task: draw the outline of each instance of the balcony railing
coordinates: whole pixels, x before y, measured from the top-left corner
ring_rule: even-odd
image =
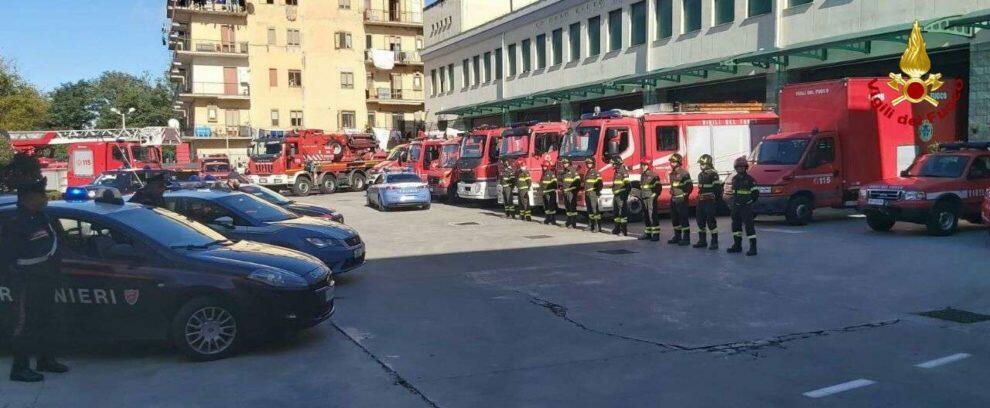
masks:
[[[366,89],[366,95],[367,99],[375,101],[402,101],[415,102],[423,100],[423,91],[419,90],[401,89],[395,89],[384,87]]]
[[[247,10],[242,1],[236,0],[170,0],[169,5],[172,9],[216,13],[247,14]]]
[[[372,61],[372,53],[375,51],[382,51],[389,52],[393,53],[395,63],[400,64],[421,64],[422,62],[419,52],[411,51],[399,51],[377,50],[366,50],[366,61]]]
[[[252,137],[254,130],[250,125],[220,126],[212,124],[198,124],[188,130],[185,137],[202,138]]]
[[[247,83],[233,82],[193,82],[185,87],[180,88],[180,94],[190,94],[200,96],[215,96],[238,97],[246,97],[250,96],[250,88]]]
[[[364,14],[366,22],[377,23],[391,23],[414,24],[422,24],[423,20],[421,12],[413,12],[392,10],[370,9],[366,9]]]
[[[249,51],[249,44],[247,41],[237,42],[227,42],[214,40],[194,39],[190,39],[180,37],[171,39],[171,48],[177,51],[226,54],[241,55],[247,55]]]

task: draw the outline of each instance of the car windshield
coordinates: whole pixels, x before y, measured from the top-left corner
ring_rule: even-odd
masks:
[[[120,222],[125,224],[141,233],[148,238],[161,245],[171,247],[203,247],[226,242],[225,237],[206,226],[196,222],[190,221],[178,214],[158,208],[145,207],[111,213],[109,216]]]
[[[408,148],[404,147],[399,148],[397,147],[390,152],[387,158],[387,160],[392,161],[397,161],[398,159],[407,149]]]
[[[278,205],[284,205],[291,204],[293,201],[275,191],[263,186],[255,185],[240,185],[239,191],[243,192],[262,199],[268,202]]]
[[[561,150],[560,156],[567,157],[581,157],[592,156],[595,154],[600,135],[600,127],[593,126],[587,127],[579,127],[572,133],[567,134],[564,138]]]
[[[809,143],[809,139],[776,139],[772,140],[765,140],[758,145],[754,154],[756,158],[756,163],[762,165],[793,165],[799,162],[805,150]]]
[[[223,163],[217,163],[215,164],[206,164],[204,170],[207,172],[217,172],[222,173],[231,171],[229,164]]]
[[[409,161],[414,162],[418,162],[420,158],[422,151],[422,145],[418,144],[410,146],[409,151]]]
[[[909,177],[957,178],[961,176],[968,162],[969,157],[962,155],[929,154],[918,158],[906,172]]]
[[[290,212],[263,200],[250,195],[235,194],[220,198],[218,201],[225,206],[236,210],[248,217],[257,221],[264,222],[275,222],[288,220],[298,218],[298,216]]]
[[[103,173],[92,183],[95,185],[115,188],[119,190],[127,190],[133,187],[140,187],[140,182],[135,179],[130,173]]]
[[[447,144],[442,147],[441,155],[440,168],[453,168],[458,158],[459,148],[457,144]]]
[[[503,157],[518,157],[527,154],[529,150],[529,142],[530,138],[528,134],[518,135],[504,136],[501,141],[500,148],[500,155]]]
[[[479,158],[483,156],[487,139],[485,135],[469,135],[463,139],[460,155],[463,158]]]
[[[393,174],[387,176],[386,183],[421,183],[422,179],[418,176],[414,174]]]

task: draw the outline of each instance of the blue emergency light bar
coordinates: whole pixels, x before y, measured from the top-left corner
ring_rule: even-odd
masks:
[[[596,119],[608,119],[626,117],[621,110],[612,109],[607,111],[587,113],[581,115],[581,120]]]
[[[87,201],[95,197],[95,192],[82,187],[68,187],[63,195],[63,199],[66,201]]]

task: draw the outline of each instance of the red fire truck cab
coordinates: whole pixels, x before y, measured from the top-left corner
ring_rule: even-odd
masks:
[[[544,160],[556,163],[563,137],[569,129],[569,124],[565,122],[528,122],[524,123],[511,124],[509,128],[504,130],[501,136],[499,152],[499,159],[500,167],[503,159],[509,159],[516,168],[526,167],[532,177],[533,185],[527,198],[532,206],[542,206],[542,197],[538,189],[542,174],[542,164]],[[500,193],[497,198],[502,205],[502,197]]]
[[[955,111],[958,80],[946,80],[942,90],[931,94],[941,104],[937,108],[926,102],[915,104],[907,102],[891,104],[900,94],[887,85],[889,78],[847,78],[847,79],[788,85],[780,93],[780,132],[767,137],[754,151],[751,160],[755,161],[748,172],[757,180],[760,198],[754,207],[757,214],[783,215],[790,224],[801,225],[811,222],[815,208],[829,207],[838,208],[855,206],[861,186],[868,182],[895,177],[931,144],[956,140]]]
[[[669,157],[675,153],[682,154],[685,167],[695,179],[700,171],[696,162],[702,154],[712,154],[716,169],[726,175],[736,157],[749,154],[751,147],[765,135],[773,133],[777,130],[777,116],[760,104],[681,104],[678,112],[652,113],[637,117],[631,113],[617,110],[583,115],[575,130],[564,137],[560,157],[568,157],[583,175],[586,171],[585,159],[591,157],[605,184],[599,203],[603,211],[612,211],[613,199],[610,189],[615,172],[609,158],[618,156],[629,170],[634,190],[628,203],[631,217],[640,217],[643,205],[638,198],[641,160],[646,156],[652,159],[653,168],[659,175],[664,186],[660,199],[660,205],[670,207]],[[584,198],[579,196],[578,209],[585,210]],[[690,198],[692,205],[696,204],[697,192],[696,188]],[[558,162],[558,172],[563,170]]]
[[[441,199],[453,199],[457,197],[457,177],[456,164],[460,154],[461,137],[456,138],[443,141],[440,146],[440,155],[439,160],[434,161],[427,174],[427,181],[431,194]]]
[[[877,231],[889,231],[897,220],[927,225],[929,234],[939,236],[952,235],[956,230],[960,218],[976,223],[981,223],[981,205],[990,186],[990,142],[970,143],[940,144],[938,152],[917,157],[911,165],[898,176],[867,184],[861,189],[858,202],[860,210],[866,215],[869,227]]]
[[[408,154],[399,162],[400,166],[412,168],[412,170],[424,180],[426,180],[428,171],[440,159],[441,153],[441,147],[444,142],[444,139],[428,139],[424,138],[415,140],[409,144]]]
[[[460,151],[456,166],[458,170],[457,196],[464,199],[475,200],[495,200],[498,195],[498,143],[504,128],[485,126],[474,129],[462,138]]]

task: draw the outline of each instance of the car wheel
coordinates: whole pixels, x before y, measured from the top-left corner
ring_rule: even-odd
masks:
[[[324,194],[331,194],[337,192],[337,181],[335,176],[331,174],[325,174],[322,179],[320,185],[320,192]]]
[[[803,195],[800,195],[795,197],[791,198],[785,211],[785,218],[788,224],[793,225],[806,225],[812,221],[814,208],[811,198]]]
[[[928,234],[936,236],[948,236],[954,234],[958,226],[958,218],[956,206],[948,202],[940,202],[935,204],[929,216],[927,224]]]
[[[308,177],[302,176],[297,178],[291,189],[294,195],[301,196],[307,196],[311,192],[312,188],[312,182]]]
[[[421,209],[425,210],[429,210],[431,208],[431,204],[427,204],[421,207],[423,208]]]
[[[877,212],[868,212],[866,215],[868,225],[872,230],[880,232],[887,232],[893,227],[896,221],[892,216]]]
[[[642,201],[639,197],[639,193],[635,191],[635,195],[631,194],[627,200],[627,205],[628,213],[627,215],[628,221],[636,222],[641,221],[643,216],[644,206]]]
[[[350,184],[352,191],[363,191],[366,187],[366,178],[364,174],[358,173],[354,173],[351,177]]]
[[[213,298],[202,297],[190,300],[176,313],[171,326],[171,334],[173,343],[181,352],[194,361],[208,361],[222,359],[228,357],[234,353],[241,342],[243,336],[239,328],[237,315],[228,305]]]

